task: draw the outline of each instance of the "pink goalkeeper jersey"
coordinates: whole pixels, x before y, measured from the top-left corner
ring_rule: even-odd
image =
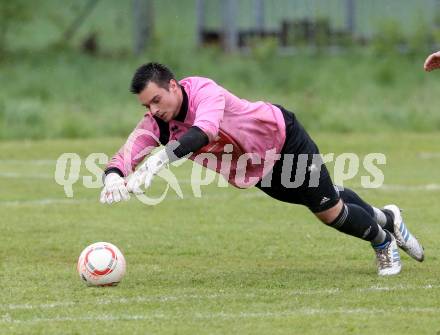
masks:
[[[188,98],[186,117],[182,120],[171,120],[168,125],[169,129],[169,136],[168,141],[177,140],[192,126],[196,126],[205,132],[209,138],[210,143],[192,155],[190,159],[223,175],[228,182],[237,187],[246,188],[254,185],[272,169],[273,165],[285,142],[285,123],[282,113],[278,107],[266,102],[251,102],[237,97],[208,78],[198,77],[187,77],[178,82],[183,88]],[[150,113],[146,113],[120,150],[110,161],[107,168],[118,168],[126,176],[156,147],[160,145],[159,139],[163,140],[159,126],[155,119]]]

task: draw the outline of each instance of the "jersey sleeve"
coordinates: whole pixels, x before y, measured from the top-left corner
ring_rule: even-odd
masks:
[[[194,100],[196,108],[195,113],[195,119],[193,125],[197,127],[207,135],[210,141],[214,140],[218,134],[221,121],[223,118],[225,106],[225,97],[220,87],[212,81],[204,85],[198,92]]]
[[[201,148],[209,143],[209,139],[205,132],[204,132],[196,126],[192,126],[179,138],[177,142],[173,144],[169,143],[166,147],[167,152],[171,162],[179,159],[191,153],[193,153],[201,149]]]
[[[115,168],[121,171],[124,176],[128,176],[145,157],[147,155],[156,147],[160,146],[160,130],[158,125],[154,118],[150,114],[146,114],[144,118],[142,119],[131,133],[125,143],[111,159],[106,168],[106,171]]]

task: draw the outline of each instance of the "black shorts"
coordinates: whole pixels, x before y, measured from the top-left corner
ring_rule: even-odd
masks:
[[[276,162],[271,172],[266,175],[256,186],[271,197],[284,202],[303,205],[309,208],[312,212],[317,213],[328,209],[336,205],[339,200],[339,195],[334,186],[328,171],[322,162],[318,147],[310,137],[303,127],[296,118],[294,114],[277,105],[282,110],[286,125],[286,139],[281,154],[281,159]]]

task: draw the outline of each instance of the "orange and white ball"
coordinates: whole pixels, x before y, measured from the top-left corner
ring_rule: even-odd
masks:
[[[78,260],[77,269],[81,279],[89,286],[115,286],[121,281],[125,274],[126,270],[126,264],[125,259],[121,251],[113,244],[106,242],[97,242],[85,248],[82,252]]]

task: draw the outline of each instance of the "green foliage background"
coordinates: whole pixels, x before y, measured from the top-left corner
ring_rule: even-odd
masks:
[[[63,33],[85,5],[87,1],[76,1],[64,4],[51,0],[34,1],[0,2],[0,14],[4,27],[0,50],[0,139],[125,136],[143,115],[144,111],[128,91],[131,76],[138,65],[150,61],[157,61],[169,65],[179,78],[194,75],[208,76],[241,97],[252,100],[264,100],[280,104],[297,113],[307,128],[318,131],[357,132],[403,130],[420,132],[439,130],[440,81],[437,73],[429,74],[423,72],[422,65],[425,58],[431,51],[439,33],[420,15],[415,15],[412,31],[397,21],[378,22],[376,35],[366,47],[349,46],[337,51],[321,47],[299,49],[291,56],[281,55],[273,41],[256,41],[250,51],[228,56],[215,47],[200,49],[195,48],[195,1],[155,1],[155,30],[154,39],[143,54],[137,57],[132,55],[131,2],[101,1],[71,41],[63,41]],[[96,34],[99,49],[96,55],[85,54],[81,49],[81,42],[92,33]]]

